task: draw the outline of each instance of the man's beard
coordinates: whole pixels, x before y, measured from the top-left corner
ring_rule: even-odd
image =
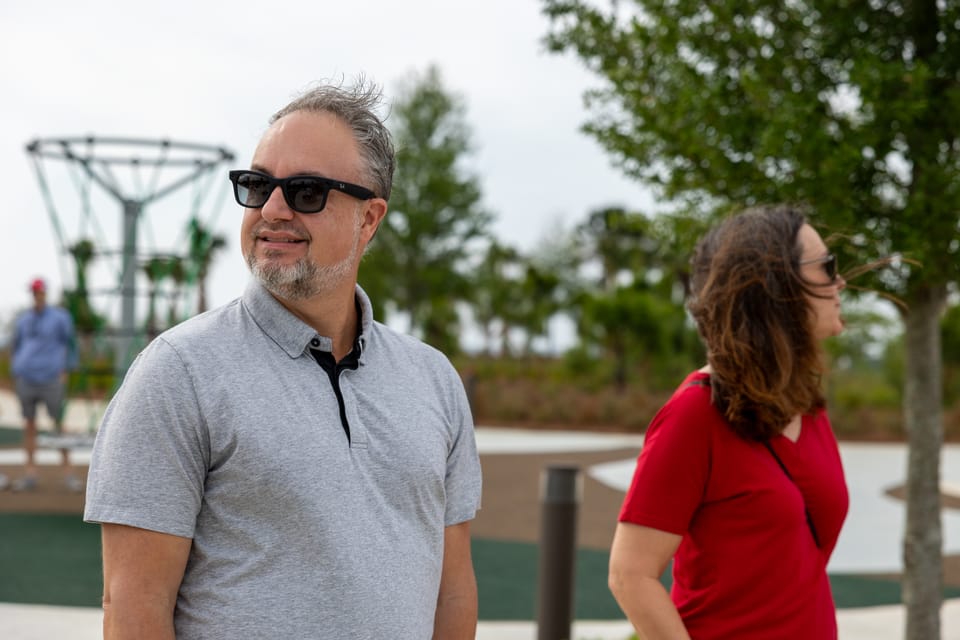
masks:
[[[349,277],[352,272],[359,250],[359,224],[355,228],[351,252],[342,260],[334,264],[320,266],[306,255],[290,265],[279,264],[271,260],[272,252],[268,251],[261,260],[255,254],[255,250],[251,250],[245,257],[252,274],[269,292],[280,298],[288,300],[305,300],[333,290]]]

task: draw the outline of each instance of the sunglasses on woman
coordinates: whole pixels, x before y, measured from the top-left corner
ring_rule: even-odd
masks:
[[[233,184],[235,198],[238,204],[247,208],[260,208],[266,204],[275,188],[279,186],[287,205],[294,211],[305,214],[318,213],[324,209],[330,189],[340,191],[360,200],[368,200],[376,197],[373,191],[358,185],[317,176],[305,175],[297,175],[284,178],[277,178],[261,172],[250,170],[234,170],[229,172],[229,178]]]
[[[805,261],[801,261],[799,265],[814,264],[822,264],[823,268],[831,283],[835,282],[838,275],[838,268],[837,259],[834,254],[829,254],[823,257]]]

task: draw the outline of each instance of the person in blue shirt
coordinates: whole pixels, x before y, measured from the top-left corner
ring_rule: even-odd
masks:
[[[34,301],[32,308],[24,312],[17,318],[11,346],[11,371],[15,381],[15,388],[25,422],[24,445],[26,452],[25,474],[11,485],[15,491],[33,490],[37,485],[37,470],[34,458],[37,444],[37,410],[39,404],[43,403],[59,434],[62,430],[62,418],[68,372],[76,366],[77,356],[73,321],[66,309],[46,304],[47,287],[44,280],[39,278],[31,281],[30,288]],[[61,452],[66,484],[70,490],[78,492],[83,489],[83,482],[71,472],[68,451],[62,448]]]

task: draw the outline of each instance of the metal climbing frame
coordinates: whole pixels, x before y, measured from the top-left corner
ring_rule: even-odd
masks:
[[[118,324],[111,331],[113,350],[113,369],[115,384],[119,383],[140,344],[144,332],[137,323],[138,275],[150,260],[161,256],[178,255],[185,243],[163,250],[149,249],[144,252],[140,240],[149,227],[148,210],[151,214],[161,200],[174,202],[192,185],[193,195],[192,203],[182,204],[162,218],[163,227],[170,227],[187,209],[195,222],[215,179],[223,177],[214,172],[218,167],[233,160],[235,155],[225,147],[163,139],[154,139],[86,136],[79,137],[34,139],[25,146],[32,160],[61,256],[71,255],[76,262],[76,279],[80,289],[87,287],[81,261],[96,255],[109,257],[119,266],[109,289],[120,301]],[[62,195],[63,185],[50,180],[47,169],[54,163],[61,165],[75,186],[79,196],[78,219],[80,228],[75,237],[70,237],[60,209],[55,205],[55,193]],[[97,220],[92,202],[96,197],[118,204],[122,222],[118,236],[111,241],[103,232],[104,226]],[[92,228],[104,236],[100,248],[86,238]],[[222,186],[220,201],[216,209],[222,205],[226,187]]]

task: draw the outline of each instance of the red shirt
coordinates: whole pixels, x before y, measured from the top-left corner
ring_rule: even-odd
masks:
[[[826,568],[848,509],[848,495],[836,440],[824,411],[803,416],[800,436],[795,443],[780,435],[769,442],[794,480],[790,479],[763,443],[748,441],[736,435],[711,403],[707,373],[692,373],[652,420],[619,519],[684,536],[674,557],[672,599],[693,639],[831,640],[837,637],[835,609]],[[805,513],[810,513],[819,544],[815,541]]]

